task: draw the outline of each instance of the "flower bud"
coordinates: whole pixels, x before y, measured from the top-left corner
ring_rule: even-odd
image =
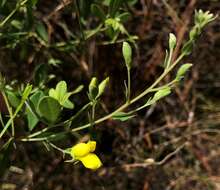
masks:
[[[98,97],[99,97],[103,94],[106,87],[109,82],[109,77],[108,77],[105,79],[99,84],[98,89],[99,89],[98,92]]]
[[[129,70],[131,68],[132,54],[132,49],[128,42],[123,42],[122,51],[125,62],[126,65]]]
[[[93,77],[89,85],[89,97],[92,101],[93,100],[97,97],[98,93],[98,81],[96,77]]]
[[[176,36],[172,33],[170,33],[169,36],[169,49],[172,50],[175,48],[176,44]]]
[[[178,70],[177,72],[176,79],[179,80],[183,78],[185,74],[192,66],[192,64],[188,63],[187,64],[183,64]]]

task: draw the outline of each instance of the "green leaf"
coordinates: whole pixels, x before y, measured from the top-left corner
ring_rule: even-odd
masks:
[[[21,21],[14,19],[16,20],[12,20],[10,24],[14,27],[19,30],[21,30],[23,26],[23,23]]]
[[[58,100],[62,100],[65,95],[66,95],[67,91],[67,85],[65,81],[60,81],[56,86],[56,91],[57,95],[56,93]]]
[[[17,97],[15,93],[11,91],[6,91],[6,92],[8,99],[9,102],[11,106],[15,108],[19,106],[17,105],[19,105],[21,100]]]
[[[36,6],[36,5],[38,2],[38,0],[31,0],[32,6]]]
[[[49,90],[49,96],[54,98],[54,99],[58,100],[58,96],[56,90],[52,88],[52,89]]]
[[[99,25],[95,28],[90,30],[86,30],[84,31],[85,39],[87,40],[96,34],[99,33],[101,28],[102,28],[102,24]]]
[[[118,113],[115,113],[112,117],[113,120],[126,121],[136,116],[134,115],[133,115],[130,113],[120,112],[116,112]]]
[[[71,92],[70,91],[71,95],[76,94],[82,91],[84,87],[83,85],[79,85],[78,87]]]
[[[56,85],[56,89],[52,88],[49,90],[49,96],[54,98],[55,99],[60,103],[63,98],[67,92],[67,85],[65,81],[61,81]]]
[[[60,64],[62,64],[62,61],[58,59],[51,58],[48,60],[48,64],[52,65],[56,67],[59,67]]]
[[[92,9],[90,9],[92,2],[95,0],[79,0],[78,3],[79,1],[80,16],[80,18],[86,17],[90,14],[90,10]]]
[[[92,4],[91,8],[91,12],[98,17],[103,21],[104,21],[106,17],[104,12],[99,5],[95,4]]]
[[[132,6],[136,4],[138,1],[139,0],[127,0],[129,5],[133,5]]]
[[[48,65],[46,64],[40,64],[36,66],[34,72],[34,79],[36,86],[41,86],[47,81],[48,77]]]
[[[176,79],[179,80],[183,78],[185,74],[192,66],[192,64],[188,63],[187,64],[183,64],[178,70],[177,72]]]
[[[47,31],[45,25],[43,23],[39,23],[36,27],[36,31],[38,35],[44,42],[48,42],[49,40]]]
[[[160,90],[155,93],[153,99],[151,101],[155,102],[164,97],[169,95],[171,92],[171,88],[170,87],[166,87]]]
[[[58,101],[51,97],[47,96],[42,98],[41,98],[37,108],[37,110],[41,117],[45,118],[48,122],[53,123],[55,123],[57,120],[61,112],[61,107]]]
[[[27,116],[28,124],[29,131],[32,131],[35,127],[39,121],[38,117],[29,109],[31,109],[35,111],[37,108],[38,104],[40,100],[44,95],[42,91],[38,91],[34,93],[30,98],[30,103],[33,104],[29,106],[32,108],[28,108],[27,106],[26,112]]]
[[[73,109],[74,108],[74,104],[68,99],[71,95],[71,93],[66,93],[63,97],[61,101],[60,100],[60,104],[64,107],[69,109]]]
[[[194,41],[195,40],[190,40],[186,42],[183,46],[181,52],[182,53],[186,55],[190,55],[193,49]]]
[[[127,32],[125,28],[121,22],[120,24],[120,19],[118,18],[109,18],[105,20],[105,26],[109,29],[113,29],[114,32],[116,32],[116,34],[115,34],[114,34],[114,38],[117,33],[118,32],[118,33],[121,32],[123,34],[127,34]],[[111,27],[112,28],[110,28],[108,27]]]
[[[128,69],[132,68],[131,67],[132,57],[132,49],[130,45],[128,44],[130,43],[124,42],[123,41],[122,51],[125,62]]]
[[[123,0],[111,0],[110,2],[109,9],[109,13],[111,17],[115,17],[116,14],[119,9],[120,5],[122,4]]]
[[[66,99],[68,100],[64,101],[62,105],[64,105],[62,106],[69,109],[73,109],[74,107],[74,105],[70,100]]]
[[[5,7],[4,6],[7,1],[8,0],[1,0],[0,3],[1,7]]]
[[[60,104],[61,105],[66,108],[71,109],[75,108],[74,107],[74,105],[69,99],[69,97],[73,94],[79,92],[82,88],[82,86],[80,86],[75,90],[72,92],[67,92],[67,85],[65,81],[61,81],[56,85],[56,89],[53,89],[53,88],[49,90],[49,96],[57,100]]]
[[[116,17],[119,18],[122,23],[127,22],[125,21],[129,21],[128,20],[131,15],[129,12],[125,12],[121,14]]]

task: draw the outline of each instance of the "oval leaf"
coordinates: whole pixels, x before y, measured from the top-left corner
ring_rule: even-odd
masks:
[[[134,115],[133,115],[130,113],[120,112],[116,112],[118,113],[115,113],[112,117],[113,120],[126,121],[136,116]]]
[[[40,101],[38,105],[38,106],[37,110],[40,115],[45,118],[48,122],[53,123],[55,123],[57,120],[61,112],[61,107],[58,101],[53,98],[52,98],[48,96],[44,97],[40,100]]]

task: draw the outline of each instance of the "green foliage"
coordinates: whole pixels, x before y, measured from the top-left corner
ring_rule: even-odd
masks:
[[[108,85],[109,81],[109,77],[108,77],[105,79],[99,84],[98,85],[98,81],[96,77],[93,77],[89,85],[89,91],[88,96],[91,101],[95,101],[98,100],[99,97],[103,94],[105,90],[107,85]]]
[[[109,9],[109,13],[111,17],[115,17],[116,14],[120,6],[123,2],[123,0],[111,0],[110,2]]]
[[[188,64],[183,64],[178,70],[176,75],[176,79],[179,80],[183,78],[185,74],[192,66],[192,64],[186,63]]]
[[[36,31],[39,37],[46,43],[48,43],[48,39],[49,41],[48,36],[48,35],[45,25],[43,23],[39,23],[38,25],[37,23],[36,30]]]
[[[208,11],[205,12],[201,10],[197,11],[195,11],[194,22],[195,23],[193,28],[191,30],[189,34],[189,39],[184,45],[182,49],[182,53],[186,54],[184,55],[188,55],[192,52],[193,46],[195,42],[201,33],[203,29],[207,24],[211,22],[217,18],[217,15],[215,16]]]
[[[180,63],[185,56],[190,54],[197,39],[205,26],[216,18],[214,15],[200,10],[195,12],[195,23],[190,32],[188,41],[184,43],[179,56],[175,59],[173,56],[177,41],[175,35],[171,33],[169,36],[168,48],[164,62],[164,69],[160,76],[149,86],[144,89],[138,94],[132,91],[131,81],[132,59],[132,50],[131,45],[136,47],[135,41],[137,37],[130,34],[125,26],[131,16],[128,7],[135,4],[138,0],[130,0],[126,1],[118,0],[106,0],[102,1],[96,0],[76,0],[71,6],[71,12],[69,9],[74,18],[70,17],[70,23],[78,24],[73,32],[71,26],[63,22],[57,23],[56,27],[60,27],[62,35],[53,33],[50,27],[50,15],[42,19],[34,12],[38,8],[39,0],[21,0],[10,3],[4,0],[0,2],[0,42],[6,50],[10,50],[11,56],[16,58],[19,63],[24,60],[38,66],[33,66],[33,74],[28,81],[34,85],[17,84],[18,87],[8,85],[10,89],[6,88],[6,82],[0,74],[0,88],[10,117],[3,117],[7,122],[0,121],[3,126],[0,133],[0,139],[7,140],[0,153],[0,165],[8,166],[8,157],[11,149],[12,139],[16,138],[16,141],[38,141],[43,142],[45,146],[51,145],[51,141],[58,140],[64,140],[68,138],[68,134],[94,126],[109,119],[122,121],[126,121],[135,117],[136,112],[147,107],[155,103],[169,95],[176,84],[181,80],[193,64],[183,64],[178,70],[175,78],[160,86],[162,80],[173,71],[176,66]],[[98,43],[104,45],[115,43],[122,43],[122,53],[127,71],[127,84],[125,80],[125,102],[120,106],[111,112],[104,115],[102,109],[105,105],[101,98],[105,92],[110,82],[108,76],[100,82],[94,76],[90,81],[87,94],[89,99],[87,103],[83,104],[81,108],[74,109],[75,105],[71,99],[71,96],[82,91],[83,85],[78,86],[75,90],[69,92],[67,86],[66,82],[62,80],[58,82],[55,88],[48,88],[48,82],[55,77],[54,67],[59,69],[65,61],[61,58],[70,55],[71,59],[77,55],[85,55],[87,52],[88,43],[91,38],[97,39]],[[23,126],[17,128],[17,118],[19,118],[19,125],[23,122]],[[53,145],[53,147],[65,154],[65,151]],[[144,102],[139,100],[146,100],[146,96],[151,98]],[[22,50],[18,53],[13,49]],[[76,95],[79,100],[82,97]],[[24,127],[23,131],[18,129]],[[54,51],[58,57],[54,56]],[[39,59],[35,59],[36,54]],[[136,107],[130,107],[135,104]],[[36,126],[41,123],[40,127]],[[98,110],[101,114],[97,114]],[[97,118],[101,115],[105,116]],[[22,134],[16,132],[21,131]],[[60,37],[64,34],[65,37]]]
[[[158,90],[154,95],[151,101],[151,102],[155,102],[167,96],[171,93],[171,88],[169,87],[165,87],[165,88]]]
[[[48,66],[45,64],[40,64],[36,66],[34,70],[34,81],[36,86],[42,87],[47,80],[48,78]]]
[[[57,84],[55,89],[51,88],[49,91],[49,96],[57,100],[60,104],[62,106],[65,108],[72,109],[74,108],[74,103],[69,100],[69,97],[74,94],[79,93],[83,88],[82,84],[81,86],[80,86],[76,89],[74,91],[70,92],[67,91],[67,85],[65,81],[61,81]]]
[[[6,91],[6,92],[8,99],[8,100],[12,107],[13,105],[14,108],[18,107],[19,103],[20,105],[20,100],[16,94],[14,92],[10,91]]]
[[[118,120],[123,122],[133,118],[134,117],[136,116],[131,113],[119,112],[116,113],[112,116],[113,121],[114,120]]]
[[[30,104],[29,106],[31,107],[27,107],[26,111],[28,123],[28,127],[31,132],[35,127],[39,121],[39,117],[38,119],[36,111],[35,109],[37,108],[38,104],[43,97],[44,97],[44,93],[41,91],[37,91],[32,95],[30,97]]]
[[[96,4],[92,4],[91,9],[92,13],[97,16],[100,20],[104,22],[106,17],[106,16],[104,12],[100,6]]]
[[[58,119],[60,115],[61,111],[61,107],[58,101],[51,97],[47,96],[42,98],[41,98],[37,107],[37,110],[41,117],[45,118],[49,123],[55,123]]]

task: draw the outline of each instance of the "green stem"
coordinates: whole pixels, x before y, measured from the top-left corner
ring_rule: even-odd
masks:
[[[27,142],[43,141],[47,141],[55,139],[58,135],[63,135],[67,133],[67,131],[63,131],[65,132],[62,132],[50,135],[45,137],[31,138],[31,137],[19,139],[20,141]]]
[[[94,125],[95,118],[95,114],[96,102],[94,102],[92,106],[91,120],[91,127],[95,126]]]
[[[47,142],[48,144],[55,149],[63,153],[64,154],[65,154],[65,150],[62,149],[58,147],[54,144],[48,141]]]
[[[79,0],[76,0],[77,15],[77,17],[79,24],[81,35],[83,41],[85,41],[85,37],[82,24],[80,18],[81,18],[81,14],[80,9]]]
[[[90,106],[91,106],[91,102],[88,103],[81,108],[76,114],[69,119],[63,122],[63,124],[66,124],[74,120],[84,111]]]
[[[1,112],[0,113],[0,122],[2,126],[3,128],[5,124],[4,124]]]
[[[72,121],[76,119],[80,114],[90,106],[91,106],[91,103],[90,102],[88,103],[81,108],[76,114],[69,119],[65,121],[55,125],[45,128],[32,134],[27,137],[27,139],[30,138],[32,138],[41,134],[53,128],[63,125],[67,124]]]
[[[131,81],[130,68],[127,68],[127,81],[128,79],[127,84],[127,103],[131,102],[130,101],[131,93]]]
[[[14,132],[15,134],[14,129],[14,124],[13,115],[12,108],[10,107],[8,99],[4,91],[2,91],[2,95],[4,99],[7,109],[8,110],[11,121],[12,133],[13,138],[14,136]]]
[[[122,111],[132,104],[136,102],[150,92],[172,69],[180,62],[185,55],[186,54],[181,54],[177,59],[168,69],[164,70],[164,71],[156,81],[149,87],[140,94],[131,100],[129,103],[127,102],[111,113],[95,121],[94,124],[98,124],[108,119],[109,119],[115,114],[121,111]],[[75,128],[71,130],[71,132],[75,132],[89,127],[90,126],[89,122],[88,124],[83,125]]]
[[[169,55],[169,56],[167,63],[166,68],[167,70],[170,66],[172,60],[173,50],[174,49],[171,49]]]
[[[0,134],[0,138],[2,138],[2,137],[7,130],[8,128],[11,124],[17,115],[18,113],[22,108],[26,100],[27,99],[23,99],[22,101],[21,99],[21,102],[16,109],[14,113],[10,118],[4,127]],[[28,99],[28,96],[27,97]]]
[[[109,119],[114,115],[119,112],[122,111],[128,107],[132,104],[136,102],[143,97],[153,90],[161,81],[163,79],[164,79],[167,74],[180,62],[185,55],[186,54],[181,54],[173,64],[163,72],[160,76],[151,86],[146,89],[140,94],[131,100],[129,103],[127,102],[121,106],[111,113],[101,118],[94,121],[94,124],[98,124],[104,121]],[[36,133],[29,136],[27,137],[29,138],[20,139],[23,141],[38,141],[47,140],[53,136],[55,135],[53,135],[48,137],[38,138],[31,138],[38,135],[50,129],[51,128],[46,128]],[[81,126],[75,128],[70,131],[72,132],[74,132],[85,129],[91,126],[91,123],[88,123]],[[65,131],[68,132],[70,132],[69,131]]]
[[[28,0],[25,0],[20,3],[20,2],[17,3],[15,9],[3,20],[0,24],[0,28],[4,26],[12,16],[16,13],[19,8],[25,4]]]
[[[170,82],[169,83],[157,88],[154,88],[150,91],[148,92],[157,92],[157,91],[165,88],[169,86],[171,86],[177,82],[174,78],[174,80]],[[134,110],[133,110],[130,112],[128,113],[133,114],[149,106],[153,104],[154,102],[149,101],[148,105],[146,102],[143,106],[141,106],[139,107]]]

